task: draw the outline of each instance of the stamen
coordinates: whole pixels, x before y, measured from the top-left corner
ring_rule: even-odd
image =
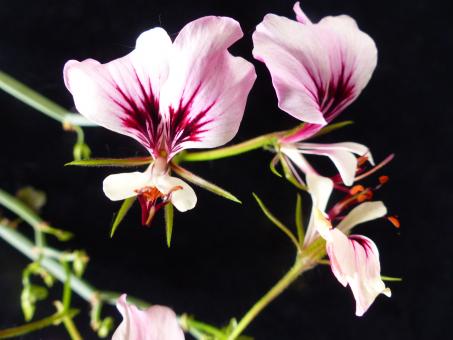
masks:
[[[379,177],[379,181],[381,185],[382,185],[388,182],[389,180],[389,176],[383,175]]]
[[[392,223],[394,227],[399,229],[401,225],[399,220],[396,216],[392,215],[393,216],[387,216],[387,219]]]

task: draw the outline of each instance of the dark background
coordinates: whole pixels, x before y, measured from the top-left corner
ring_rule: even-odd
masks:
[[[403,283],[388,283],[394,293],[391,299],[380,296],[363,318],[355,318],[352,294],[335,280],[328,267],[319,267],[307,273],[273,303],[245,332],[259,339],[445,339],[451,328],[447,323],[453,314],[451,229],[450,220],[453,195],[451,189],[451,76],[450,69],[453,32],[445,1],[324,1],[306,0],[301,5],[314,22],[327,15],[348,14],[357,20],[361,28],[375,39],[379,52],[379,64],[370,83],[357,101],[341,115],[340,120],[353,119],[356,123],[319,141],[357,141],[369,146],[378,161],[394,151],[396,158],[385,170],[392,180],[378,195],[403,224],[399,230],[382,220],[358,227],[356,231],[372,237],[380,249],[383,275],[403,276]],[[126,292],[152,302],[172,306],[178,313],[189,312],[201,320],[221,325],[234,315],[238,318],[283,275],[293,261],[292,245],[261,215],[250,194],[255,191],[283,221],[292,225],[295,192],[289,184],[271,174],[267,167],[272,154],[260,151],[232,159],[186,165],[193,171],[233,192],[243,200],[242,206],[226,201],[200,189],[196,190],[199,200],[196,209],[176,216],[172,248],[167,250],[162,219],[157,219],[151,229],[141,228],[139,210],[136,206],[111,240],[108,236],[113,214],[120,207],[103,196],[100,182],[113,170],[62,167],[71,159],[74,135],[63,131],[58,123],[33,110],[4,93],[0,93],[0,186],[11,193],[26,185],[32,185],[48,192],[48,203],[42,216],[56,226],[76,232],[76,237],[66,247],[86,249],[92,258],[85,277],[98,288]],[[297,121],[276,108],[276,99],[267,70],[251,56],[253,30],[267,12],[292,17],[293,1],[106,1],[16,1],[2,1],[0,13],[0,68],[66,107],[72,108],[72,98],[63,85],[62,68],[66,60],[92,58],[105,62],[124,55],[133,49],[136,37],[147,28],[162,26],[173,36],[189,21],[205,15],[231,16],[241,23],[245,36],[232,50],[254,63],[258,74],[236,142],[264,133],[293,126]],[[0,329],[23,323],[19,304],[22,271],[28,260],[4,242],[0,242]],[[96,157],[116,157],[144,155],[144,150],[133,140],[100,128],[86,129],[87,140]],[[88,325],[88,304],[75,297],[74,304],[83,310],[77,318],[80,329],[88,339],[95,338]],[[27,339],[60,339],[68,337],[61,327],[47,329],[22,338]],[[53,311],[43,303],[38,308],[37,317],[44,317]],[[60,288],[57,284],[53,298],[59,298]],[[119,319],[115,308],[105,310]],[[320,161],[330,169],[331,163]]]

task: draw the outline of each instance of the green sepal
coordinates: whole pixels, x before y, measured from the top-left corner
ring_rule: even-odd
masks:
[[[278,164],[279,158],[280,158],[278,154],[274,156],[269,165],[269,167],[272,173],[279,177],[283,177],[283,175],[279,173],[277,169],[276,168],[277,162]]]
[[[402,282],[403,280],[403,278],[395,277],[385,276],[381,275],[381,280],[385,281],[394,282]]]
[[[91,156],[91,150],[87,144],[83,142],[79,142],[74,145],[73,152],[74,161],[78,161],[85,160],[89,159]]]
[[[166,236],[166,240],[168,248],[170,248],[172,235],[173,226],[174,214],[174,209],[173,205],[171,203],[167,204],[166,204],[164,209],[165,211],[165,216]]]
[[[171,162],[171,166],[175,173],[179,175],[179,176],[196,185],[215,194],[237,203],[242,204],[240,200],[232,194],[218,186],[202,178],[175,164]]]
[[[262,201],[255,193],[252,193],[254,197],[262,211],[269,220],[288,237],[295,246],[299,252],[300,250],[301,252],[301,247],[298,242],[298,241],[290,229],[274,216]]]
[[[100,338],[105,338],[109,335],[112,330],[114,326],[114,321],[112,317],[106,317],[101,321],[97,334]]]
[[[48,291],[46,287],[30,284],[24,285],[21,295],[21,305],[25,320],[29,321],[33,318],[36,307],[36,302],[46,299],[48,295]]]
[[[302,199],[300,194],[298,193],[297,195],[295,213],[295,224],[296,226],[298,239],[301,246],[303,245],[305,234],[303,224],[302,202]]]
[[[113,223],[111,228],[110,237],[112,238],[117,228],[124,218],[135,201],[137,196],[133,196],[128,198],[124,200],[118,212],[115,217],[115,219]]]
[[[280,163],[282,167],[285,177],[288,181],[296,187],[301,190],[307,190],[305,185],[299,182],[293,174],[289,166],[285,157],[283,157],[279,152]]]
[[[71,166],[94,167],[136,167],[144,165],[149,165],[153,161],[152,157],[135,157],[131,158],[122,158],[118,159],[112,158],[97,158],[81,160],[76,160],[65,164],[65,166]]]

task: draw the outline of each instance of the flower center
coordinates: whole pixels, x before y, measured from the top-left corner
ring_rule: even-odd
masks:
[[[157,187],[151,186],[146,186],[137,191],[138,199],[142,209],[142,224],[146,226],[150,225],[156,213],[164,206],[170,202],[170,198],[172,193],[178,190],[182,190],[184,188],[181,186],[176,186],[170,189],[168,193],[162,193]],[[160,199],[160,202],[157,201]]]

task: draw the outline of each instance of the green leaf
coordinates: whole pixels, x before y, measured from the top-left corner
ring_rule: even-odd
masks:
[[[166,233],[166,237],[167,245],[170,249],[172,234],[173,226],[174,214],[174,210],[173,205],[170,203],[165,205],[165,215]]]
[[[296,204],[295,215],[295,224],[296,226],[298,239],[301,246],[303,245],[305,235],[304,232],[303,222],[302,205],[302,199],[300,195],[301,194],[297,194]]]
[[[399,282],[403,281],[403,278],[394,277],[386,276],[382,276],[381,274],[381,279],[384,281],[390,281]]]
[[[76,160],[65,164],[65,166],[72,166],[95,167],[135,167],[145,165],[149,165],[153,161],[152,157],[135,157],[131,158],[124,158],[120,159],[110,158],[97,158],[81,160]]]
[[[216,185],[202,178],[175,164],[171,162],[171,166],[175,173],[188,181],[209,191],[215,194],[240,204],[243,203],[239,199],[227,191]]]
[[[124,200],[116,216],[111,229],[110,236],[112,238],[117,228],[124,218],[136,199],[135,195],[134,197],[131,197]]]
[[[335,130],[345,127],[354,123],[353,121],[342,121],[344,122],[339,122],[327,125],[327,126],[323,128],[317,133],[313,136],[309,138],[309,139],[325,135]]]
[[[293,243],[296,247],[298,251],[301,251],[301,248],[297,240],[294,235],[288,227],[287,227],[273,215],[258,196],[254,193],[252,193],[259,206],[267,218],[285,234]]]

